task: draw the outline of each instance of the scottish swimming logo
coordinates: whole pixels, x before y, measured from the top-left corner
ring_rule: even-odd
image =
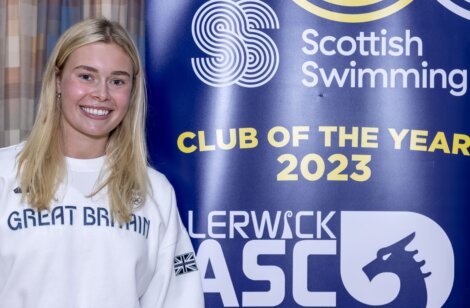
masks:
[[[386,0],[292,0],[298,5],[307,11],[313,14],[326,19],[339,22],[354,23],[368,22],[384,18],[393,14],[394,14],[408,6],[414,0],[396,0],[392,1]]]
[[[279,65],[279,54],[276,44],[263,30],[272,29],[279,29],[279,21],[273,9],[265,3],[259,0],[241,0],[237,1],[227,0],[211,0],[202,5],[195,14],[192,21],[192,34],[194,41],[200,50],[205,53],[206,57],[196,57],[191,59],[193,70],[199,79],[210,86],[219,87],[229,86],[235,84],[244,87],[252,88],[262,86],[274,77]]]
[[[416,213],[406,212],[341,212],[341,277],[347,292],[358,301],[368,306],[432,308],[442,307],[450,294],[454,278],[454,258],[452,246],[447,236],[440,226],[425,216]]]
[[[437,0],[438,2],[451,11],[456,14],[466,19],[470,20],[470,0]]]

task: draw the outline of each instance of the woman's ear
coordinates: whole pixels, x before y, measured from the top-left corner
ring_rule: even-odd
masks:
[[[58,67],[55,67],[55,72],[56,88],[56,93],[60,93],[62,92],[61,89],[61,76],[60,71]]]

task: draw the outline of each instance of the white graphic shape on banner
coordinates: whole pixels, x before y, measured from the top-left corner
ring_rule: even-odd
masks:
[[[470,11],[462,7],[450,0],[437,0],[438,2],[451,11],[456,14],[466,19],[470,20]],[[470,3],[470,1],[469,0],[465,0],[465,1]]]
[[[357,300],[365,304],[378,306],[393,303],[412,303],[417,307],[437,308],[442,306],[446,301],[451,291],[454,278],[454,256],[451,243],[446,234],[440,226],[432,220],[421,214],[409,212],[347,212],[341,212],[341,277],[347,291]]]
[[[192,22],[192,36],[199,49],[205,53],[208,57],[195,58],[191,59],[193,70],[200,80],[211,86],[222,87],[237,84],[243,87],[255,88],[268,82],[275,74],[279,65],[279,53],[276,45],[270,37],[260,30],[267,29],[279,29],[279,21],[271,7],[259,0],[243,0],[239,1],[223,0],[211,0],[200,7],[194,16]]]

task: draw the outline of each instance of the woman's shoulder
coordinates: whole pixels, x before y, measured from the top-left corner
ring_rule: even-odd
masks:
[[[166,176],[162,173],[153,168],[154,167],[148,166],[150,167],[147,167],[149,179],[151,183],[151,185],[157,187],[157,188],[161,187],[167,189],[171,189],[172,186]]]
[[[21,143],[17,144],[1,148],[0,149],[0,160],[1,164],[0,165],[3,167],[5,163],[10,162],[15,162],[18,154],[23,147],[25,143]]]
[[[164,174],[150,166],[146,169],[148,170],[148,175],[151,192],[152,195],[156,197],[172,198],[173,193],[174,195],[174,190],[172,185],[168,179]]]
[[[156,170],[151,167],[148,167],[149,187],[149,202],[153,203],[157,206],[150,208],[154,208],[159,214],[163,221],[169,221],[171,214],[175,212],[176,206],[176,200],[175,193],[173,187],[167,178],[164,174]]]
[[[9,177],[16,173],[16,168],[17,156],[21,149],[22,149],[24,145],[25,144],[21,143],[19,144],[13,145],[1,148],[0,149],[0,174],[3,178],[4,176]]]

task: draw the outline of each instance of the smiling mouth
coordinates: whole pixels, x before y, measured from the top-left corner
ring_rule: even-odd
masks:
[[[82,105],[81,109],[87,113],[96,116],[105,116],[109,114],[110,110],[103,109],[99,109],[87,107],[83,107]]]

